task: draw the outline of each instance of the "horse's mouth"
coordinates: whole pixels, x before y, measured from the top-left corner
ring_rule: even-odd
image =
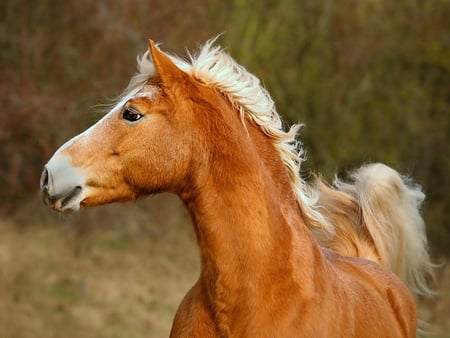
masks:
[[[61,204],[60,209],[62,209],[57,211],[61,211],[69,205],[71,201],[74,201],[80,194],[82,190],[82,187],[80,186],[76,186],[68,195],[61,200]],[[79,206],[79,203],[78,204]]]
[[[49,207],[59,212],[73,211],[77,211],[80,206],[80,202],[77,198],[81,195],[82,187],[80,186],[76,186],[71,190],[67,193],[62,195],[55,195],[53,196],[49,194],[48,189],[45,188],[41,190],[41,197],[45,204]]]

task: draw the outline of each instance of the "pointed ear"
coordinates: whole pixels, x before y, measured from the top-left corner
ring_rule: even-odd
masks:
[[[154,42],[150,38],[149,43],[149,48],[157,76],[161,79],[162,83],[166,85],[170,83],[175,81],[179,81],[185,78],[186,74],[176,66],[172,60],[165,53],[161,52]]]

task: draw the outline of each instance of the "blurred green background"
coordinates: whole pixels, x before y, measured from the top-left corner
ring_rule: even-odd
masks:
[[[84,211],[69,217],[56,215],[42,205],[37,194],[41,168],[59,145],[97,120],[108,103],[119,94],[135,71],[135,56],[146,51],[148,38],[161,42],[163,50],[181,55],[223,32],[218,41],[239,62],[261,79],[272,95],[286,122],[305,122],[301,137],[308,154],[305,171],[320,172],[328,179],[367,162],[382,161],[411,176],[422,185],[427,195],[423,210],[432,252],[440,266],[436,287],[442,294],[434,301],[421,301],[421,312],[438,336],[449,330],[450,274],[446,259],[450,254],[450,150],[450,0],[340,0],[226,1],[210,0],[144,0],[110,1],[105,0],[41,1],[10,0],[0,2],[0,202],[0,337],[166,337],[176,306],[195,279],[199,268],[195,241],[189,226],[189,217],[178,199],[169,195],[153,197],[134,204],[114,205]]]

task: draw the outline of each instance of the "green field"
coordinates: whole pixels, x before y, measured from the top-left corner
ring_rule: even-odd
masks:
[[[82,210],[79,214],[66,217],[57,215],[38,203],[24,206],[24,212],[10,220],[0,221],[0,338],[65,337],[69,338],[100,337],[167,337],[177,306],[198,275],[199,264],[195,240],[189,225],[189,218],[178,199],[169,195],[161,195],[134,204],[114,205],[93,209]],[[436,300],[421,303],[422,317],[431,324],[429,330],[434,330],[435,335],[428,334],[424,337],[445,337],[444,333],[450,331],[450,267],[444,264],[438,272],[438,287],[441,294]]]

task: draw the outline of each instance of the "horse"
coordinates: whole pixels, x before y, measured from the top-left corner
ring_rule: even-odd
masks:
[[[164,52],[150,39],[148,51],[138,59],[138,71],[111,110],[92,126],[60,147],[45,165],[40,181],[41,196],[46,205],[62,213],[118,201],[131,201],[150,194],[169,192],[178,195],[190,213],[200,253],[201,267],[198,280],[184,297],[176,313],[170,337],[415,337],[417,327],[417,317],[414,295],[431,295],[428,283],[434,272],[428,252],[424,223],[419,210],[424,195],[419,187],[393,169],[381,163],[365,165],[353,172],[348,180],[328,184],[319,177],[307,181],[299,174],[305,155],[297,136],[300,125],[285,127],[270,95],[260,81],[211,40],[184,59]]]

